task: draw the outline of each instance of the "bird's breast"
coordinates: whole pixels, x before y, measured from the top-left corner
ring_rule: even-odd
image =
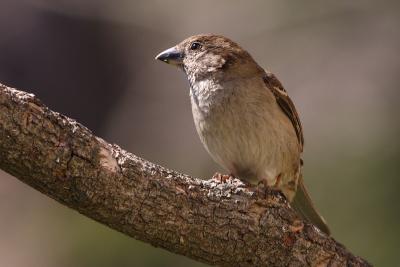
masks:
[[[205,81],[201,83],[196,83],[191,89],[191,97],[192,109],[195,125],[200,138],[210,155],[221,165],[233,174],[250,181],[264,179],[264,178],[273,179],[280,173],[289,168],[294,168],[300,158],[296,134],[290,121],[280,109],[273,95],[265,86],[261,79],[251,79],[221,83],[216,83],[212,81]]]

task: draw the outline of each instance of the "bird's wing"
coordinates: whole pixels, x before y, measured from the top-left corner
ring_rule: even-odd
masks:
[[[280,81],[276,77],[275,75],[270,72],[266,71],[265,70],[265,74],[263,78],[264,81],[267,86],[272,92],[275,97],[277,102],[283,111],[288,117],[292,123],[296,133],[299,143],[301,147],[301,151],[303,151],[304,139],[303,135],[302,126],[298,114],[294,105],[292,101],[283,87]]]

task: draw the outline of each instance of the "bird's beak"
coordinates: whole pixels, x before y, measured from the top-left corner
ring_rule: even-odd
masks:
[[[178,66],[183,64],[183,55],[176,47],[172,47],[158,54],[155,58],[155,59],[160,60],[166,63],[174,65],[178,65]]]

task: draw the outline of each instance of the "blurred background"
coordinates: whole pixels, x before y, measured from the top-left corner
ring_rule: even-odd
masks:
[[[188,84],[182,72],[153,59],[156,54],[191,35],[199,33],[218,33],[228,36],[243,46],[264,66],[276,74],[289,92],[301,115],[306,141],[304,157],[306,183],[318,208],[328,221],[335,238],[351,250],[377,266],[395,266],[398,262],[400,210],[396,193],[400,186],[400,110],[399,106],[400,66],[400,5],[398,1],[213,1],[209,0],[197,1],[57,0],[0,0],[0,82],[34,93],[49,107],[76,119],[105,139],[149,160],[197,177],[208,178],[219,169],[205,152],[194,129],[188,94]],[[135,266],[200,266],[204,265],[126,237],[70,210],[30,188],[4,172],[0,172],[0,267]]]

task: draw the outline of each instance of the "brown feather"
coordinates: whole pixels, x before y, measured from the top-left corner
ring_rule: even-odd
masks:
[[[292,123],[296,133],[299,143],[301,147],[301,151],[303,151],[304,141],[302,127],[299,116],[293,103],[286,91],[281,83],[273,73],[265,71],[265,75],[263,79],[268,88],[270,89],[275,97],[277,102],[283,111],[288,117]]]

